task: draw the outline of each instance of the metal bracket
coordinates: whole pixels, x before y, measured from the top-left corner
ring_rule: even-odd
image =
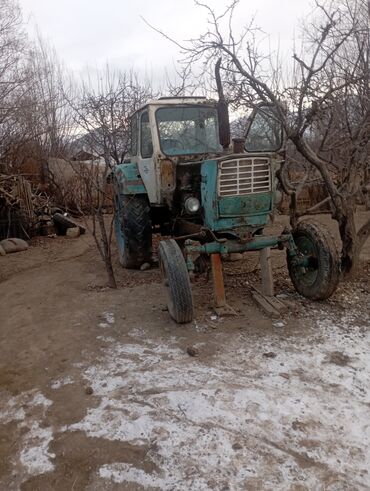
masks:
[[[271,249],[268,247],[261,250],[260,253],[261,280],[262,283],[261,288],[263,294],[272,297],[274,294],[274,285],[272,268],[271,259]]]
[[[211,260],[213,280],[214,290],[214,307],[215,311],[219,316],[226,315],[237,315],[236,311],[232,307],[227,304],[224,284],[223,275],[221,255],[218,253],[214,254],[211,254],[210,258]]]

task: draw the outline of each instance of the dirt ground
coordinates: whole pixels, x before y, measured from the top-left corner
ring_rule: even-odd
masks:
[[[5,490],[211,490],[370,490],[370,321],[370,243],[364,249],[359,276],[354,281],[343,284],[327,302],[313,303],[296,294],[287,276],[284,253],[275,251],[273,258],[277,296],[289,306],[289,311],[282,319],[271,319],[259,310],[251,298],[250,287],[259,283],[258,256],[250,253],[237,263],[225,263],[225,279],[229,303],[238,311],[237,317],[221,318],[213,314],[211,281],[201,278],[193,285],[196,308],[195,322],[181,327],[170,321],[157,268],[143,272],[122,270],[115,259],[119,288],[113,291],[105,287],[105,272],[89,234],[76,239],[58,238],[36,239],[29,251],[0,257],[0,489]],[[335,226],[326,215],[321,219],[334,230]],[[280,229],[286,219],[281,216],[274,226]],[[188,356],[187,347],[193,347],[196,356]],[[365,212],[358,216],[360,224],[365,218]]]

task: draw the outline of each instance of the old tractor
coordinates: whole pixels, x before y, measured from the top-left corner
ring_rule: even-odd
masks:
[[[167,293],[169,313],[176,322],[184,323],[192,321],[194,309],[189,273],[202,270],[202,264],[209,261],[213,273],[216,307],[226,304],[223,282],[221,259],[223,255],[275,248],[286,249],[288,269],[294,287],[301,295],[314,300],[326,299],[335,291],[339,277],[339,267],[333,241],[325,229],[313,222],[301,221],[294,230],[284,229],[280,235],[264,235],[264,229],[274,211],[280,195],[278,173],[282,160],[283,133],[272,106],[260,105],[252,114],[246,135],[245,147],[237,153],[223,150],[220,144],[217,103],[204,98],[186,97],[180,98],[164,98],[148,103],[131,117],[132,133],[131,159],[115,168],[113,178],[115,193],[115,229],[121,265],[127,268],[137,268],[152,261],[152,233],[159,233],[165,238],[159,242],[158,254],[161,272]]]

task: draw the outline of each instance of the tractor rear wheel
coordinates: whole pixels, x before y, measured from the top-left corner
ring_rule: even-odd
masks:
[[[299,223],[293,232],[293,236],[299,255],[305,257],[307,265],[303,266],[297,262],[296,257],[287,255],[288,268],[291,280],[297,292],[306,297],[313,300],[323,300],[329,298],[334,292],[338,285],[340,276],[339,260],[336,245],[334,240],[328,231],[320,224],[313,222],[308,222],[304,221]]]
[[[139,269],[144,262],[151,262],[152,256],[152,232],[150,210],[150,205],[146,195],[125,195],[118,200],[116,196],[115,211],[115,230],[118,246],[120,263],[123,267],[133,269]]]
[[[180,248],[174,239],[168,239],[159,243],[159,256],[162,279],[167,291],[167,304],[168,310],[172,318],[178,323],[187,323],[192,321],[194,313],[193,302],[190,280],[185,260]]]

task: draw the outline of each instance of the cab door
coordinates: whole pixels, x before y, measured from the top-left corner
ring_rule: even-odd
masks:
[[[149,112],[146,110],[140,114],[138,119],[139,131],[138,153],[136,158],[139,171],[141,178],[143,181],[148,194],[149,201],[154,204],[157,203],[158,198],[157,197],[156,171],[153,159],[153,143],[150,123],[149,120]]]

